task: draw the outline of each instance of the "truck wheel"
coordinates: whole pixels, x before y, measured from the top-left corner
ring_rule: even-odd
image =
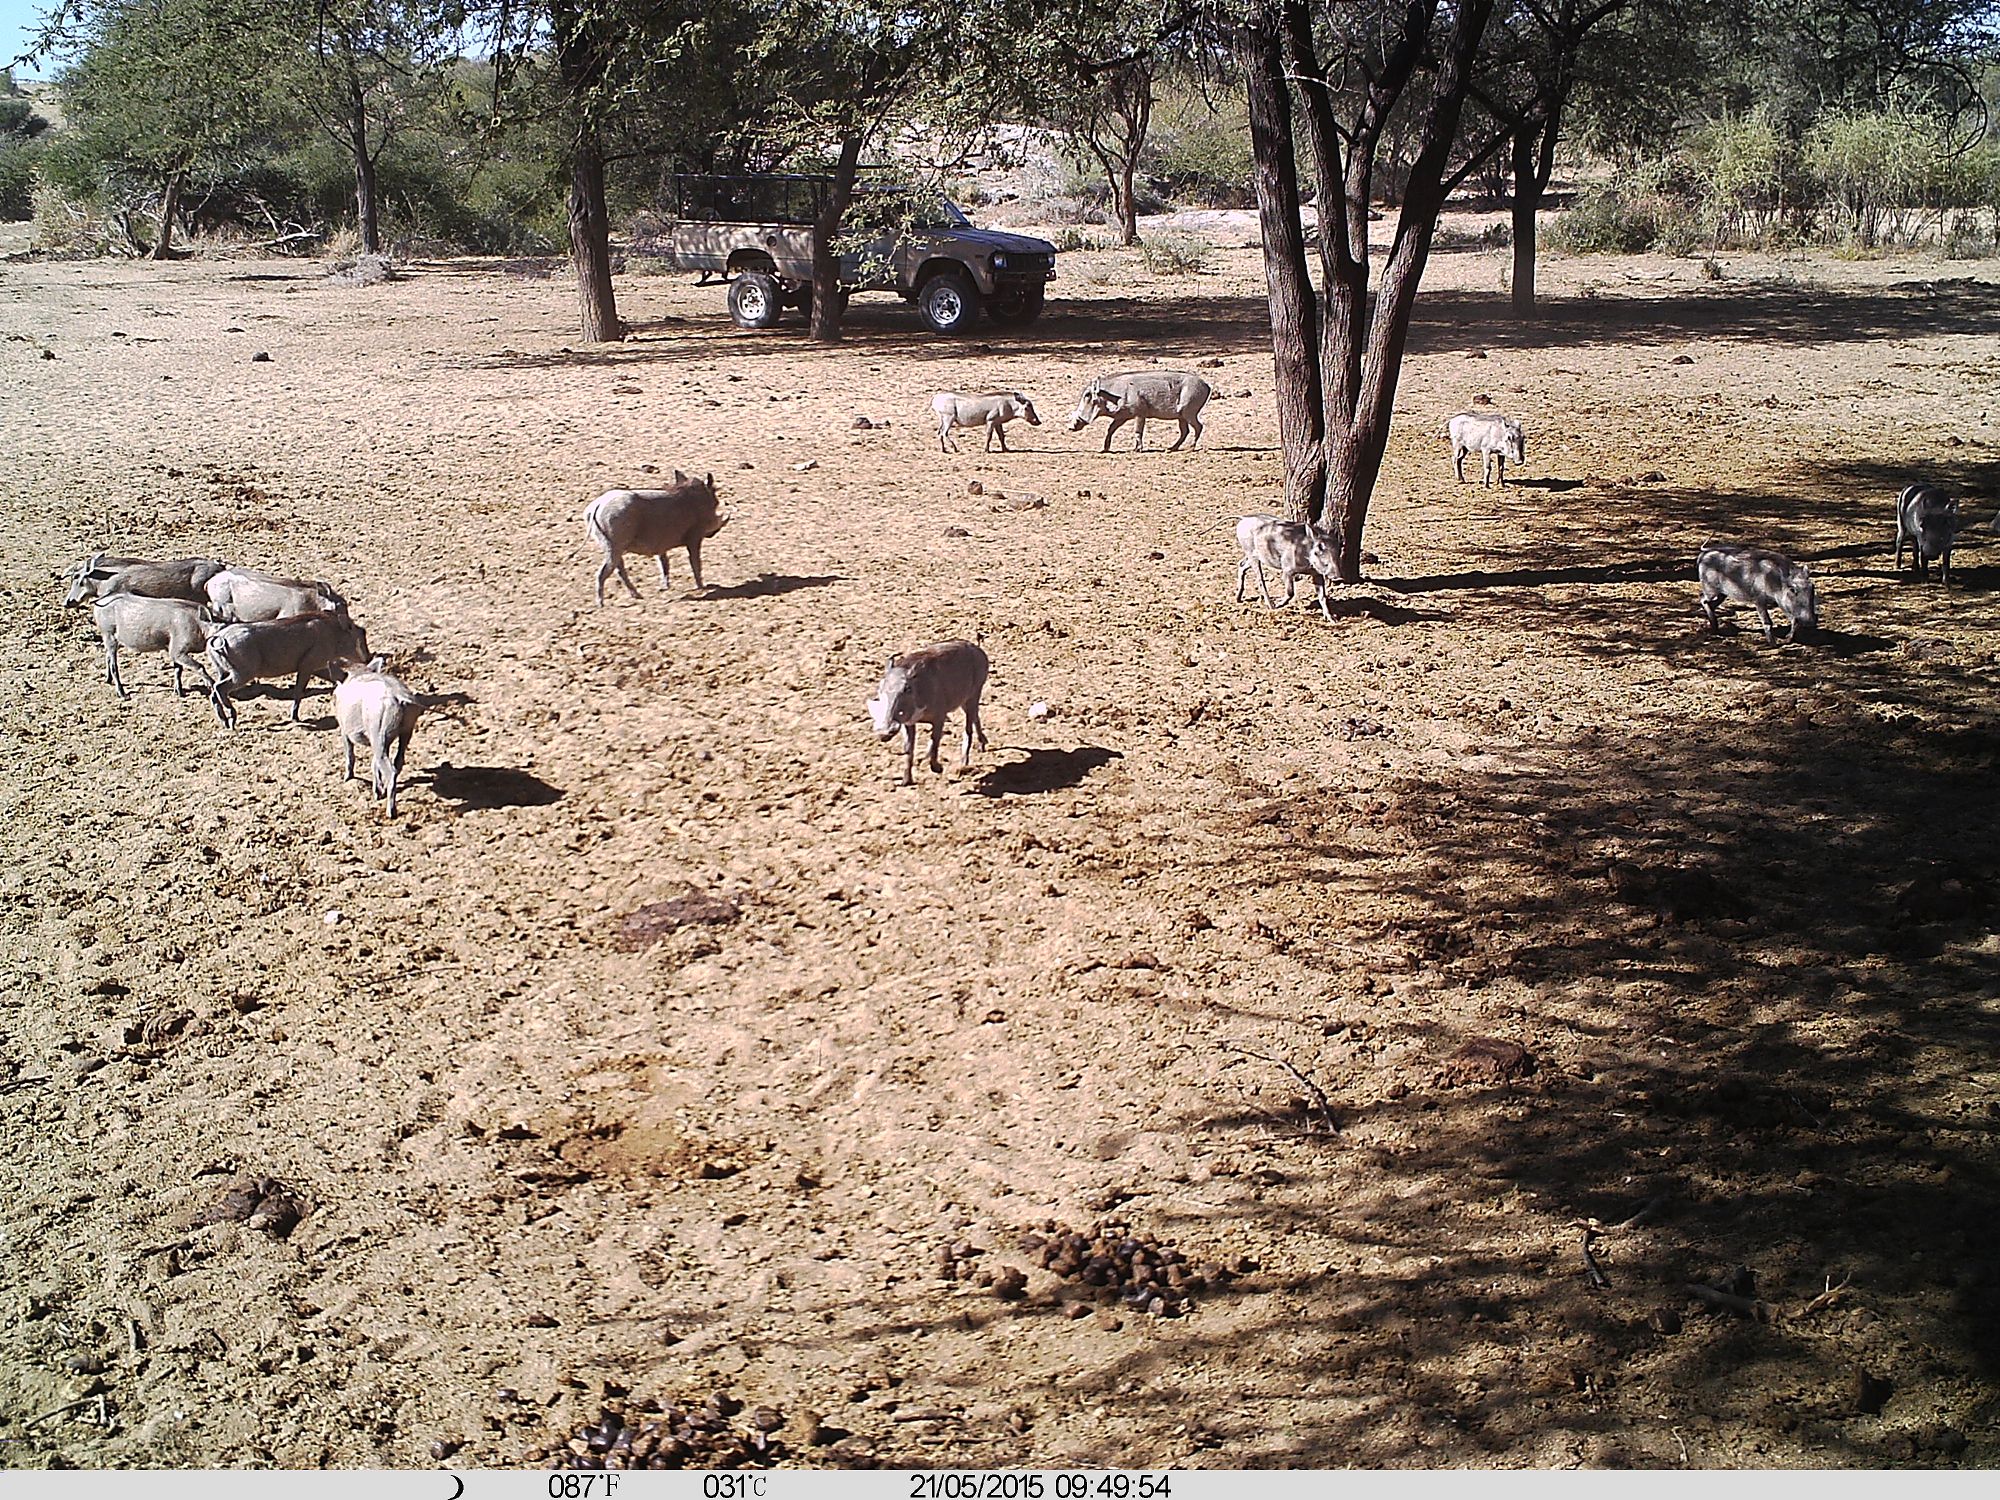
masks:
[[[751,329],[767,329],[776,325],[782,312],[782,297],[775,278],[763,272],[745,271],[731,281],[728,294],[728,305],[732,317],[739,326]]]
[[[951,335],[967,331],[978,317],[980,300],[969,277],[962,271],[947,269],[933,274],[923,285],[917,299],[919,312],[932,330],[940,334]]]
[[[988,314],[995,323],[1005,326],[1023,326],[1031,323],[1041,315],[1044,305],[1044,290],[1040,286],[1030,289],[998,293],[989,301]]]

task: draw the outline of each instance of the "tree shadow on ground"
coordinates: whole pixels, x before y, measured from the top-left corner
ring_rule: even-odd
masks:
[[[1379,812],[1359,819],[1348,794],[1245,786],[1246,811],[1172,857],[1213,884],[1218,905],[1292,914],[1274,936],[1294,958],[1350,986],[1322,1025],[1305,1013],[1277,1033],[1341,1112],[1339,1140],[1310,1139],[1296,1084],[1272,1068],[1257,1080],[1270,1111],[1224,1107],[1181,1128],[1227,1134],[1267,1165],[1258,1191],[1235,1194],[1226,1217],[1280,1243],[1302,1234],[1338,1242],[1307,1298],[1271,1320],[1316,1369],[1399,1370],[1431,1451],[1458,1463],[1597,1424],[1625,1445],[1599,1462],[1675,1463],[1668,1422],[1756,1431],[1842,1463],[1953,1463],[1995,1410],[2000,1354],[2000,1103],[1984,1073],[2000,1042],[2000,978],[1990,957],[2000,923],[2000,875],[1988,853],[2000,831],[2000,728],[1978,711],[1884,718],[1831,706],[1807,725],[1723,712],[1697,726],[1662,715],[1531,755],[1514,770],[1428,773],[1371,786]],[[1522,1077],[1455,1077],[1453,1055],[1482,1026],[1525,1047],[1540,1066]],[[1704,1306],[1685,1287],[1725,1283],[1740,1266],[1780,1316],[1768,1324]],[[1338,1462],[1360,1435],[1337,1413],[1293,1447],[1301,1461]],[[1619,1222],[1655,1203],[1645,1222],[1595,1241],[1609,1287],[1589,1282],[1574,1221]],[[1892,1381],[1902,1400],[1876,1416],[1856,1408],[1856,1369]],[[1526,1223],[1547,1230],[1546,1253],[1483,1248]],[[1229,1225],[1189,1209],[1179,1231],[1226,1243]],[[1254,1414],[1229,1413],[1235,1437],[1254,1442]],[[1845,1275],[1851,1291],[1815,1308],[1813,1298]],[[1390,914],[1358,931],[1342,913]],[[1189,1330],[1171,1357],[1196,1359]],[[1202,1350],[1224,1360],[1249,1344]]]
[[[1515,319],[1505,294],[1438,290],[1419,299],[1411,331],[1409,352],[1420,355],[1489,348],[1542,349],[1693,339],[1764,345],[1830,345],[1897,339],[2000,334],[2000,289],[1964,278],[1945,280],[1914,280],[1868,291],[1827,290],[1786,283],[1738,283],[1662,296],[1597,295],[1541,298],[1538,317],[1525,323]]]

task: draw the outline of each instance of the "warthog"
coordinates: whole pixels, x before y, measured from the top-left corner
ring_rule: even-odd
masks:
[[[1936,559],[1940,564],[1940,584],[1948,586],[1951,554],[1959,520],[1957,501],[1935,487],[1921,483],[1910,485],[1901,492],[1897,504],[1896,570],[1901,570],[1905,542],[1910,543],[1919,577],[1927,580],[1929,560]]]
[[[1299,577],[1311,577],[1315,582],[1318,601],[1324,617],[1332,623],[1326,595],[1326,581],[1337,573],[1339,563],[1338,542],[1332,534],[1311,525],[1263,515],[1241,517],[1236,526],[1236,537],[1245,554],[1238,573],[1236,601],[1244,603],[1246,577],[1254,567],[1263,599],[1272,610],[1292,605]],[[1287,586],[1283,602],[1274,604],[1264,574],[1267,567],[1277,570]]]
[[[92,602],[94,618],[105,647],[106,679],[121,698],[129,696],[123,685],[119,664],[119,650],[165,651],[171,665],[176,696],[184,696],[183,668],[195,669],[206,686],[212,681],[198,658],[213,627],[203,620],[198,606],[184,600],[157,598],[114,592]]]
[[[1030,399],[1017,391],[997,391],[975,396],[940,391],[933,398],[932,409],[936,417],[941,451],[958,451],[955,439],[950,436],[954,429],[984,427],[986,431],[985,450],[990,452],[997,437],[1002,451],[1009,451],[1004,432],[1005,423],[1023,418],[1031,425],[1040,426],[1041,420]]]
[[[1505,485],[1505,465],[1509,460],[1519,465],[1525,461],[1525,431],[1522,423],[1496,413],[1478,413],[1466,412],[1450,418],[1446,433],[1452,444],[1455,472],[1459,482],[1464,482],[1463,459],[1469,453],[1479,453],[1482,458],[1482,486],[1490,486],[1496,464],[1501,485]]]
[[[360,671],[350,673],[334,687],[335,711],[343,736],[345,752],[345,779],[354,780],[356,744],[370,745],[373,794],[377,800],[386,799],[386,816],[395,817],[398,782],[409,742],[422,709],[417,699],[402,681],[385,671],[382,657],[375,657]]]
[[[1788,640],[1798,640],[1819,628],[1815,588],[1807,567],[1777,553],[1735,544],[1707,543],[1698,552],[1697,567],[1701,603],[1712,631],[1718,629],[1718,608],[1725,601],[1750,606],[1757,611],[1767,643],[1777,644],[1771,613],[1774,607],[1783,611],[1788,619]]]
[[[1142,448],[1146,419],[1175,419],[1179,425],[1179,436],[1169,451],[1178,450],[1191,436],[1197,449],[1204,429],[1201,413],[1213,391],[1203,378],[1183,371],[1131,372],[1095,378],[1086,385],[1070,421],[1069,431],[1080,431],[1101,416],[1110,418],[1101,451],[1108,452],[1113,435],[1126,421],[1138,422],[1135,452]]]
[[[670,586],[667,552],[685,547],[696,588],[701,588],[701,544],[727,524],[728,517],[718,513],[718,502],[712,473],[697,481],[675,469],[670,485],[662,489],[609,491],[595,498],[585,509],[584,518],[589,538],[602,549],[604,560],[596,580],[597,604],[603,605],[605,584],[615,571],[636,600],[640,596],[624,567],[624,552],[657,556],[663,586]]]
[[[212,617],[226,623],[248,623],[268,621],[306,613],[323,612],[346,618],[349,604],[329,583],[285,578],[256,569],[234,566],[219,571],[206,581],[205,592]]]
[[[224,727],[233,728],[237,717],[230,693],[251,681],[295,677],[291,719],[297,723],[308,678],[317,676],[337,686],[337,669],[362,664],[370,659],[364,630],[352,621],[334,614],[315,612],[268,621],[230,624],[213,631],[208,640],[208,658],[214,677],[209,699]]]
[[[118,592],[143,597],[182,600],[199,605],[206,602],[205,584],[228,565],[216,559],[188,558],[159,562],[110,556],[100,552],[75,567],[71,573],[71,583],[64,604],[71,607]]]
[[[934,772],[941,770],[940,747],[946,717],[962,709],[965,717],[965,737],[961,768],[969,768],[974,735],[983,750],[988,746],[980,721],[979,704],[990,666],[986,653],[972,642],[956,640],[891,658],[876,696],[867,702],[875,731],[884,742],[893,738],[899,728],[906,734],[905,785],[912,785],[917,722],[927,722],[931,725],[929,763]]]

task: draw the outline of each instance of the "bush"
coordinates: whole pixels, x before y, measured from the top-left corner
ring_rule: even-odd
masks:
[[[38,251],[62,257],[97,256],[112,253],[130,253],[132,248],[112,217],[94,200],[79,198],[45,182],[37,185],[32,191],[33,245]]]
[[[0,220],[17,221],[33,217],[32,193],[35,181],[36,163],[46,150],[38,140],[0,138]]]
[[[1089,233],[1073,225],[1065,225],[1056,231],[1052,244],[1059,253],[1070,253],[1110,248],[1107,240],[1102,236]]]
[[[1660,222],[1650,207],[1629,202],[1616,184],[1590,190],[1548,227],[1547,238],[1552,247],[1574,253],[1633,254],[1652,248],[1660,234]]]
[[[1148,271],[1157,276],[1194,275],[1206,271],[1214,246],[1196,236],[1178,231],[1170,231],[1142,238],[1141,244],[1142,254]]]
[[[1177,203],[1216,207],[1243,207],[1254,201],[1250,188],[1253,165],[1250,153],[1247,107],[1241,95],[1226,95],[1213,107],[1199,94],[1191,91],[1167,96],[1156,108],[1150,139],[1141,161],[1146,175],[1165,196]]]

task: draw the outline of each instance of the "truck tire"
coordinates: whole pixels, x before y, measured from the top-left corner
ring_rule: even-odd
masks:
[[[1044,305],[1044,288],[1038,287],[997,293],[989,300],[988,313],[992,321],[1003,326],[1024,326],[1033,322],[1041,315]]]
[[[980,299],[969,277],[961,270],[945,269],[936,272],[925,281],[917,296],[918,310],[931,329],[939,334],[952,335],[969,331],[977,319],[980,309]]]
[[[777,325],[783,309],[781,292],[774,277],[761,271],[745,271],[731,281],[728,294],[728,306],[732,317],[739,326],[750,329],[767,329]]]

